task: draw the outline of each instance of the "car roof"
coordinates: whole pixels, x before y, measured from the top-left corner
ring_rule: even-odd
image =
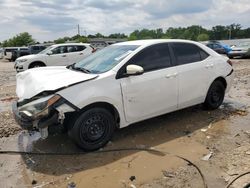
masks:
[[[75,45],[79,45],[88,46],[91,44],[85,43],[64,43],[60,44],[56,44],[52,45],[53,47],[64,46]]]
[[[169,42],[178,42],[191,43],[196,44],[197,42],[192,41],[188,40],[178,39],[148,39],[146,40],[138,40],[130,41],[122,42],[114,44],[112,45],[136,45],[145,46],[154,44]]]

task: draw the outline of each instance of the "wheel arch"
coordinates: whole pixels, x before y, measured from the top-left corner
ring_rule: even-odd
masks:
[[[28,67],[28,69],[32,67],[32,65],[37,64],[43,64],[41,65],[46,66],[46,64],[42,61],[34,61],[30,63]]]
[[[227,86],[227,82],[225,78],[221,76],[219,77],[218,77],[209,85],[212,86],[210,85],[216,81],[221,81],[223,84],[226,90]]]
[[[115,106],[107,102],[95,102],[90,104],[89,104],[81,109],[80,108],[80,112],[83,112],[92,108],[99,107],[99,108],[103,108],[107,110],[112,114],[114,118],[116,123],[116,127],[119,128],[120,126],[120,116],[119,112]]]
[[[227,87],[227,82],[225,78],[222,76],[220,76],[218,77],[211,82],[207,89],[207,91],[205,95],[204,102],[206,98],[209,90],[211,86],[215,81],[219,81],[222,82],[225,87],[225,91]]]

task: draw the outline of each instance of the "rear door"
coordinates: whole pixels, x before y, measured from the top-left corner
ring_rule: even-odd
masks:
[[[207,92],[208,84],[210,83],[210,79],[212,74],[210,67],[211,62],[208,60],[209,55],[204,51],[196,45],[191,43],[171,43],[171,49],[174,54],[175,59],[177,66],[176,66],[179,78],[178,81],[179,88],[178,107],[179,109],[183,108],[204,102],[205,97]]]
[[[176,69],[172,64],[168,46],[168,44],[157,44],[144,49],[132,58],[118,73],[119,74],[124,75],[127,65],[132,64],[142,66],[144,69],[144,73],[141,75],[125,77],[121,77],[121,86],[125,111],[126,120],[129,122],[134,122],[142,120],[172,111],[176,110],[177,108],[178,86],[177,81],[178,77]]]

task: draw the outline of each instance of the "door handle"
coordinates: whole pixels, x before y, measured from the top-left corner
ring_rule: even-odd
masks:
[[[214,64],[209,64],[204,67],[209,68],[210,68],[214,67]]]
[[[175,77],[179,74],[175,73],[174,72],[173,77]]]
[[[83,55],[83,53],[79,53],[79,55]]]
[[[66,55],[62,55],[62,57],[66,57]]]
[[[177,76],[179,74],[175,73],[173,74],[169,74],[164,77],[166,78],[172,78]]]
[[[209,65],[204,66],[207,68],[208,68],[211,66]]]

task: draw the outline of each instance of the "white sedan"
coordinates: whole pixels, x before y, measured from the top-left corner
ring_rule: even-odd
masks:
[[[223,103],[225,93],[230,89],[233,76],[233,69],[232,64],[228,58],[221,56],[209,48],[199,43],[185,40],[141,40],[118,43],[103,49],[77,63],[67,67],[49,67],[33,69],[17,74],[17,95],[20,99],[12,105],[17,122],[25,129],[39,129],[43,138],[47,137],[49,127],[65,127],[69,134],[76,144],[85,150],[95,150],[103,146],[110,140],[115,129],[125,127],[133,123],[191,106],[202,103],[208,109],[216,109]]]

